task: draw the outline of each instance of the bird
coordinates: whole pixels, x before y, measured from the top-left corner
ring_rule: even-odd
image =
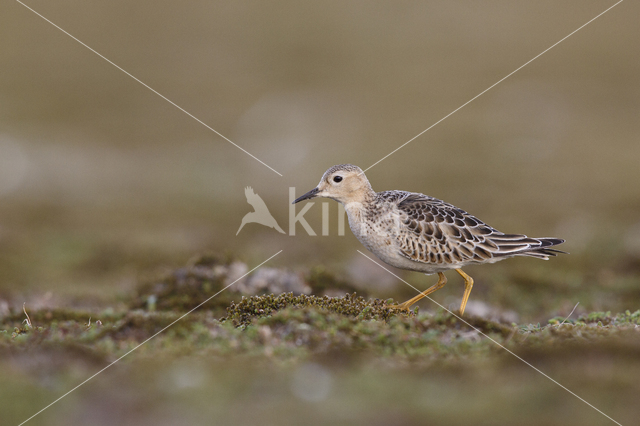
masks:
[[[246,214],[243,218],[240,226],[235,236],[237,236],[246,223],[258,223],[274,229],[283,234],[285,233],[280,227],[274,217],[270,213],[266,205],[260,196],[255,193],[251,187],[245,187],[245,194],[247,201],[255,210]]]
[[[465,288],[459,311],[463,316],[474,282],[461,268],[477,264],[493,263],[516,256],[527,256],[546,260],[563,252],[553,248],[566,240],[551,237],[531,238],[521,234],[505,234],[463,210],[442,200],[420,193],[397,190],[375,192],[360,167],[350,164],[331,166],[323,175],[317,187],[294,200],[293,204],[317,197],[332,199],[344,205],[350,228],[357,239],[383,262],[397,268],[424,273],[428,275],[439,274],[437,283],[409,300],[393,307],[408,311],[413,304],[444,286],[448,282],[443,272],[453,269],[465,280]]]

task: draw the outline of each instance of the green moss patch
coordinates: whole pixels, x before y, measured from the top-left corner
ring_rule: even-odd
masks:
[[[289,307],[296,308],[304,308],[313,307],[328,312],[335,313],[356,318],[360,320],[378,320],[387,321],[393,316],[403,312],[390,306],[378,299],[368,301],[354,293],[348,294],[343,297],[319,297],[312,295],[302,295],[296,296],[291,293],[285,294],[244,297],[237,304],[232,302],[227,309],[227,316],[222,320],[230,320],[237,326],[244,327],[250,324],[252,320],[270,315],[275,312]],[[415,315],[412,311],[407,315]]]

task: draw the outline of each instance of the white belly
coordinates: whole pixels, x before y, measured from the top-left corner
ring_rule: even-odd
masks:
[[[397,268],[422,272],[428,274],[432,274],[453,268],[449,265],[436,265],[419,262],[416,262],[402,255],[400,251],[397,236],[397,230],[400,225],[397,216],[388,211],[379,211],[375,221],[367,220],[363,211],[359,209],[354,209],[344,208],[347,212],[350,228],[355,236],[364,246],[381,260],[389,265]]]

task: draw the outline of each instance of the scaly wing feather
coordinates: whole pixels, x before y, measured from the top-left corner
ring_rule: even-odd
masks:
[[[553,238],[530,238],[525,235],[502,233],[461,209],[443,201],[422,194],[399,191],[388,191],[394,195],[385,197],[389,201],[396,202],[399,213],[400,211],[398,237],[400,244],[400,254],[414,261],[433,264],[451,265],[477,262],[481,263],[495,261],[494,258],[524,255],[546,259],[561,252],[550,247],[561,243],[565,240]]]

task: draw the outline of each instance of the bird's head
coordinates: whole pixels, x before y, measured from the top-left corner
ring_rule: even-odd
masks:
[[[362,202],[373,193],[371,186],[363,171],[359,167],[349,164],[344,164],[331,167],[324,174],[317,187],[296,199],[292,204],[305,200],[317,197],[329,198],[345,204],[353,202]]]

